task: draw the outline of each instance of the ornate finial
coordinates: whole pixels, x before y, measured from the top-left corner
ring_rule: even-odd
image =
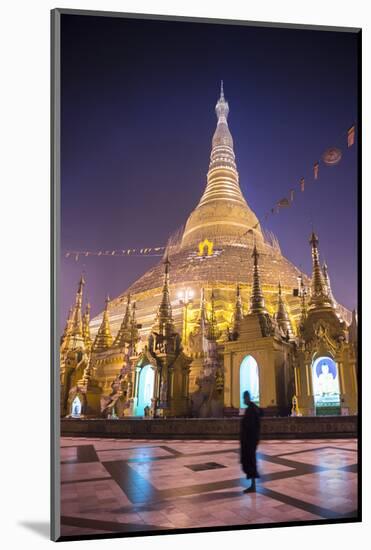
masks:
[[[110,299],[107,294],[105,301],[105,308],[103,314],[102,321],[92,347],[92,350],[97,352],[104,351],[111,347],[113,340],[110,328],[109,313],[108,314]]]
[[[325,259],[323,266],[322,265],[322,270],[324,281],[326,288],[327,294],[331,301],[334,306],[335,304],[335,300],[332,292],[331,283],[328,271],[328,267]]]
[[[255,243],[252,254],[253,262],[253,277],[252,292],[250,302],[250,313],[266,313],[264,297],[263,296],[260,280],[259,266],[258,265],[259,254],[257,250],[256,244]]]
[[[71,329],[71,338],[70,343],[71,349],[84,348],[83,330],[82,317],[82,311],[83,289],[85,282],[83,275],[81,275],[77,290],[75,299],[75,303],[72,314]]]
[[[318,247],[319,239],[313,230],[309,242],[312,248],[312,290],[310,303],[310,307],[313,308],[319,306],[323,307],[323,306],[327,307],[332,305],[329,296],[327,295],[327,291],[322,272],[319,259],[319,252]]]
[[[66,323],[63,334],[62,335],[60,343],[60,347],[61,351],[62,351],[67,348],[70,340],[71,335],[71,331],[73,319],[72,318],[73,313],[73,309],[74,308],[70,307],[67,318]]]
[[[217,337],[215,309],[215,298],[214,289],[212,289],[211,292],[210,300],[211,304],[210,316],[208,326],[208,331],[207,338],[210,340],[215,340]]]
[[[217,117],[218,117],[218,125],[221,123],[227,123],[227,119],[229,111],[229,107],[228,103],[225,99],[224,94],[223,81],[221,81],[221,85],[220,98],[219,98],[215,108]],[[230,137],[228,128],[227,129],[228,133]],[[233,147],[233,141],[232,143],[231,147],[232,145]],[[232,139],[231,136],[230,139]]]
[[[236,291],[236,298],[234,315],[233,320],[233,332],[234,334],[238,333],[239,329],[240,322],[242,321],[243,317],[243,309],[242,300],[240,292],[240,286],[241,285],[237,284]]]
[[[91,308],[90,303],[87,303],[85,310],[85,312],[83,318],[83,336],[85,344],[86,347],[89,352],[90,350],[92,345],[92,341],[90,333],[90,310]]]
[[[131,299],[130,294],[128,294],[126,308],[124,316],[119,330],[114,341],[113,346],[116,347],[124,347],[126,344],[131,342],[131,315],[132,317]]]
[[[130,334],[131,338],[130,340],[131,352],[135,354],[136,350],[135,344],[136,344],[139,339],[139,333],[136,318],[136,302],[134,301],[132,305],[132,310],[130,327],[131,331]]]
[[[169,258],[167,253],[166,253],[163,261],[164,265],[164,275],[162,292],[162,296],[157,315],[155,330],[162,334],[164,333],[166,327],[173,327],[172,309],[171,306],[169,286],[169,277],[170,263]]]
[[[352,315],[352,319],[348,329],[349,333],[349,342],[353,344],[353,346],[357,347],[358,341],[358,319],[357,310],[353,308]]]
[[[281,330],[284,335],[289,337],[289,339],[293,339],[293,333],[291,324],[286,308],[285,304],[282,297],[282,289],[280,280],[279,279],[278,288],[278,298],[276,316],[277,325]]]
[[[206,302],[205,297],[205,292],[203,287],[201,288],[200,297],[200,309],[199,320],[199,324],[203,330],[204,330],[207,324]]]
[[[303,290],[301,294],[301,323],[303,323],[307,317],[307,311],[306,296],[306,292]]]

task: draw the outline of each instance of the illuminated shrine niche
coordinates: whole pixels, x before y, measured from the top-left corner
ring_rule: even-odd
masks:
[[[316,410],[316,414],[338,414],[340,409],[340,399],[339,378],[337,365],[333,359],[329,357],[319,357],[313,362],[312,369],[313,391]]]
[[[79,417],[81,414],[82,407],[81,402],[78,396],[76,396],[73,401],[72,403],[71,410],[71,415],[74,417]]]
[[[144,416],[144,410],[146,406],[151,406],[151,400],[153,396],[154,388],[154,379],[155,375],[154,370],[150,365],[146,365],[141,369],[140,374],[139,381],[138,398],[136,410],[136,416]]]
[[[213,253],[213,242],[209,241],[208,239],[204,239],[204,241],[200,242],[198,245],[199,252],[198,253],[199,256],[211,256]]]
[[[247,355],[242,361],[240,367],[240,408],[246,408],[246,405],[244,403],[243,394],[246,390],[249,391],[251,400],[258,405],[259,403],[259,376],[258,365],[255,359],[251,355]]]

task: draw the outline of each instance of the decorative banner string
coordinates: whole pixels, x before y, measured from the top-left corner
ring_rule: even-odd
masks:
[[[342,150],[336,147],[328,147],[322,155],[321,160],[314,161],[312,172],[312,177],[316,182],[319,178],[320,170],[320,163],[325,166],[333,166],[339,163],[342,157]],[[288,197],[290,198],[285,197],[276,202],[273,207],[266,212],[264,216],[265,221],[271,216],[279,213],[280,208],[290,207],[293,204],[296,191],[296,188],[289,189]],[[354,145],[355,141],[355,125],[352,125],[346,132],[346,144],[348,149]],[[309,182],[308,178],[301,177],[298,182],[297,186],[300,192],[305,192],[306,186]],[[343,132],[340,138],[344,137],[345,133]]]
[[[78,262],[80,255],[81,257],[98,256],[117,256],[121,257],[126,256],[162,256],[164,251],[166,247],[162,246],[160,247],[134,248],[126,249],[122,249],[99,251],[69,251],[64,254],[64,258],[73,258]]]

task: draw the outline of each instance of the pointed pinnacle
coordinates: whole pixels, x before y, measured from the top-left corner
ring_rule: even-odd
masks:
[[[224,100],[224,95],[223,80],[221,80],[220,98],[222,100]]]

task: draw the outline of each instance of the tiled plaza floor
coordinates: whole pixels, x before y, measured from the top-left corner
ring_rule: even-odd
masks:
[[[258,448],[260,478],[257,484],[257,494],[243,494],[243,490],[248,484],[240,468],[239,459],[239,446],[237,441],[209,441],[87,439],[64,437],[61,442],[61,535],[75,537],[80,535],[209,527],[289,522],[355,517],[357,512],[357,442],[353,439],[262,441]]]

